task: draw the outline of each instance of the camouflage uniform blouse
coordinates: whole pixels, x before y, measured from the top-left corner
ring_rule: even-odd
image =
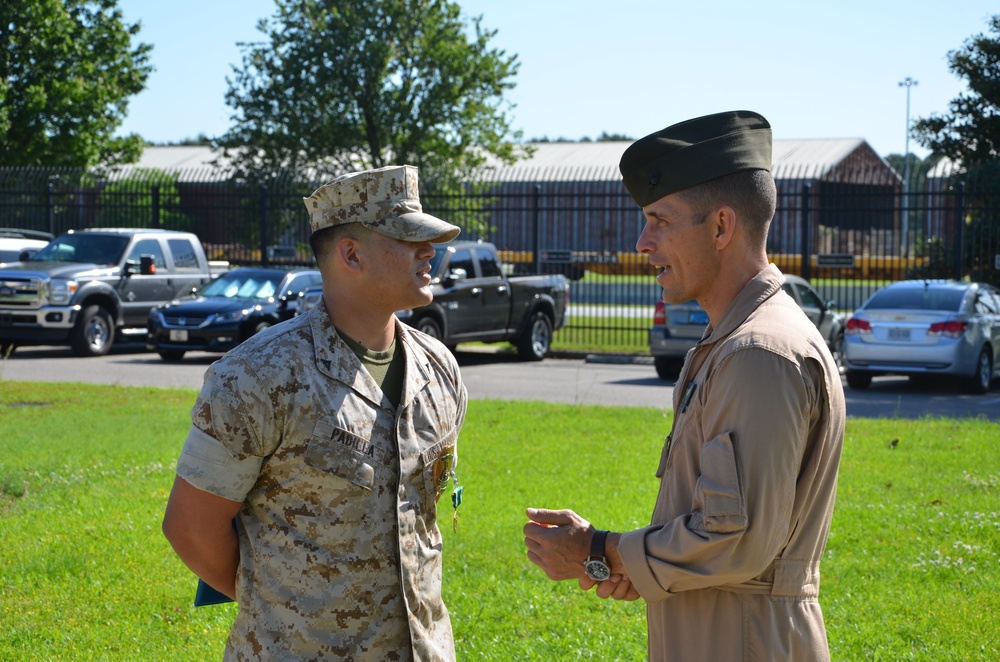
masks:
[[[239,609],[226,646],[225,660],[454,660],[450,618],[441,597],[442,542],[435,515],[439,480],[453,458],[468,399],[455,360],[443,345],[397,322],[397,351],[405,351],[405,381],[399,410],[394,409],[354,354],[337,336],[324,305],[249,339],[210,367],[191,416],[193,424],[178,465],[178,474],[197,488],[244,504],[239,516],[240,564],[236,587]]]

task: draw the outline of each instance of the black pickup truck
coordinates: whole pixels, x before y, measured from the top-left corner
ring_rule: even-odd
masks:
[[[470,241],[459,241],[437,245],[431,267],[433,302],[424,307],[396,312],[399,318],[419,330],[440,340],[453,351],[460,342],[509,342],[517,346],[519,357],[525,360],[541,360],[549,353],[554,331],[565,325],[568,313],[569,285],[565,275],[527,275],[508,277],[494,245],[490,243]],[[321,285],[308,289],[296,299],[296,314],[303,314],[318,303],[322,295]]]
[[[145,336],[149,309],[206,283],[226,265],[209,264],[199,239],[194,234],[163,230],[115,228],[72,231],[58,237],[26,260],[7,264],[0,268],[0,355],[7,356],[19,345],[69,345],[78,356],[99,356],[108,352],[116,338],[130,333]]]
[[[398,313],[402,319],[415,328],[437,338],[452,350],[460,342],[510,342],[516,346],[520,357],[525,360],[542,360],[550,351],[554,331],[562,327],[566,321],[570,285],[564,275],[529,275],[508,277],[498,256],[496,247],[489,242],[458,241],[437,246],[431,270],[434,301],[426,306]]]

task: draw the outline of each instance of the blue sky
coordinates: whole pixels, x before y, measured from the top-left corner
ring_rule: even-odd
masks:
[[[690,117],[732,109],[755,109],[770,120],[776,138],[865,138],[880,155],[904,152],[906,137],[906,90],[898,84],[909,76],[919,83],[910,89],[910,119],[948,111],[948,103],[966,88],[948,69],[946,55],[974,35],[988,32],[987,19],[1000,8],[986,0],[847,0],[823,3],[778,0],[697,2],[670,0],[620,0],[614,3],[585,0],[461,0],[464,14],[483,17],[483,26],[498,31],[491,44],[519,57],[521,64],[516,87],[509,95],[515,125],[526,138],[593,138],[606,131],[637,138]],[[126,21],[143,23],[139,39],[154,46],[151,57],[155,69],[145,91],[133,98],[120,133],[137,133],[157,143],[202,135],[215,136],[226,132],[232,110],[225,105],[226,78],[241,58],[237,42],[260,40],[256,21],[273,13],[274,0],[174,0],[170,2],[119,0]],[[910,139],[909,151],[923,157],[928,152]]]

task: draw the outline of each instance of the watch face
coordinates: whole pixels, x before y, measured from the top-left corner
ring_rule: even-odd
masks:
[[[599,582],[605,581],[610,577],[611,573],[609,566],[602,560],[589,560],[585,566],[585,573],[592,579]]]

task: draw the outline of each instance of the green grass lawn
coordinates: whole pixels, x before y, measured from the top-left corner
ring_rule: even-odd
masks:
[[[0,660],[219,660],[235,605],[193,608],[194,579],[175,556],[158,530],[195,391],[0,381]],[[466,490],[458,531],[452,532],[449,512],[442,515],[445,544],[445,597],[452,614],[460,660],[645,660],[645,623],[643,603],[603,602],[570,582],[554,584],[526,560],[521,530],[526,506],[573,508],[602,528],[622,530],[646,525],[656,491],[654,469],[671,413],[652,409],[473,400],[460,445],[459,477]],[[918,421],[849,419],[836,513],[824,562],[821,594],[834,660],[998,660],[1000,654],[1000,456],[997,424],[983,421],[927,419]]]

